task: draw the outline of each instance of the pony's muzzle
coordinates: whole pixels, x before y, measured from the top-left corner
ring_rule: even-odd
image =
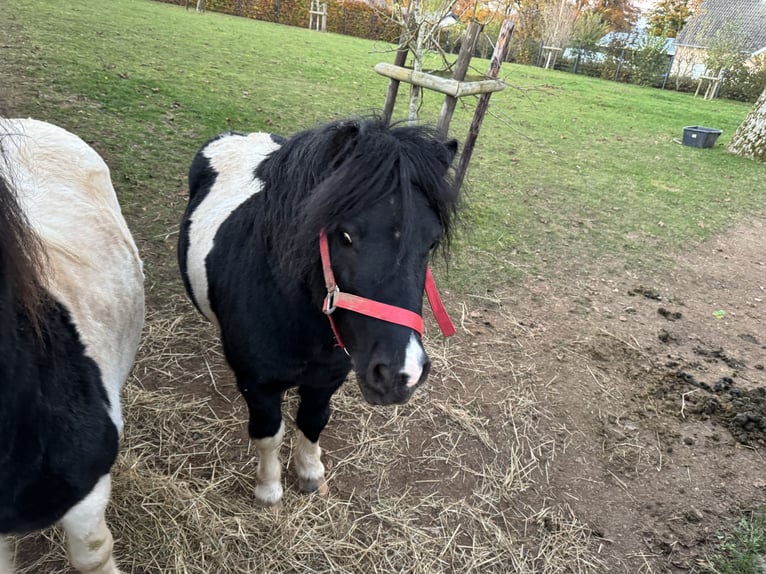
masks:
[[[372,361],[367,369],[364,377],[357,377],[362,394],[368,403],[378,405],[399,404],[406,403],[412,396],[415,390],[425,382],[429,373],[431,364],[426,356],[418,371],[417,375],[408,374],[405,370],[398,370],[383,361]]]

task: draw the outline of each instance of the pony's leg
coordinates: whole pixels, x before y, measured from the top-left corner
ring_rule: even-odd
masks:
[[[245,384],[238,380],[240,390],[247,402],[249,411],[249,434],[252,439],[259,454],[259,460],[256,472],[257,484],[255,490],[255,496],[258,502],[267,506],[275,505],[281,500],[283,493],[281,481],[281,463],[279,457],[279,450],[281,446],[284,434],[284,425],[281,415],[281,405],[282,393],[281,389],[271,389],[269,385]]]
[[[60,522],[66,533],[67,551],[71,565],[82,574],[119,574],[112,554],[113,538],[105,520],[105,510],[110,498],[111,484],[111,478],[109,474],[102,476],[91,492],[81,501],[67,512]]]
[[[300,403],[296,418],[296,423],[299,429],[294,454],[295,466],[300,488],[303,492],[318,492],[325,495],[327,491],[325,483],[325,468],[321,461],[321,449],[318,444],[319,436],[330,418],[330,398],[339,387],[342,381],[336,385],[323,388],[307,386],[299,386]]]
[[[259,454],[259,460],[256,471],[256,475],[258,482],[255,489],[255,497],[262,504],[269,506],[275,505],[281,500],[283,493],[281,482],[281,463],[279,457],[279,450],[281,446],[284,434],[284,423],[281,422],[279,429],[274,436],[254,440],[256,448]]]
[[[7,542],[1,535],[0,538],[0,574],[13,574],[13,566],[10,553]]]

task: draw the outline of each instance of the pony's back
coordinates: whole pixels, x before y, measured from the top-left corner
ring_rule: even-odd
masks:
[[[106,163],[92,148],[77,136],[55,125],[32,119],[0,120],[0,131],[6,176],[17,191],[16,199],[40,244],[45,264],[43,284],[50,296],[67,307],[90,356],[99,364],[112,408],[112,417],[121,431],[119,390],[132,365],[143,320],[143,277],[138,250],[122,215]]]

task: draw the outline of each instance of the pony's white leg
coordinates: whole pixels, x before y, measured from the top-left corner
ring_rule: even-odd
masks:
[[[13,566],[10,553],[7,542],[1,535],[0,538],[0,574],[13,574]]]
[[[105,510],[110,498],[111,484],[111,479],[109,474],[102,477],[90,493],[64,516],[61,523],[66,533],[67,549],[70,562],[75,569],[84,574],[119,574],[112,554],[113,538],[105,520]]]
[[[325,468],[321,461],[321,449],[317,442],[312,442],[298,429],[294,456],[296,471],[299,480],[299,487],[304,492],[318,492],[323,495],[327,493],[326,485],[324,480]]]
[[[282,422],[275,436],[253,440],[259,455],[259,460],[256,472],[258,483],[255,489],[255,497],[262,504],[269,506],[276,504],[281,500],[283,493],[281,482],[281,464],[279,458],[279,450],[281,446],[284,434],[284,422]]]

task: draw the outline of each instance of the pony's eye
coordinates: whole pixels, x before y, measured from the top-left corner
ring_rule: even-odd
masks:
[[[347,246],[351,246],[353,243],[351,236],[348,232],[342,232],[341,235],[341,241],[343,245]]]

